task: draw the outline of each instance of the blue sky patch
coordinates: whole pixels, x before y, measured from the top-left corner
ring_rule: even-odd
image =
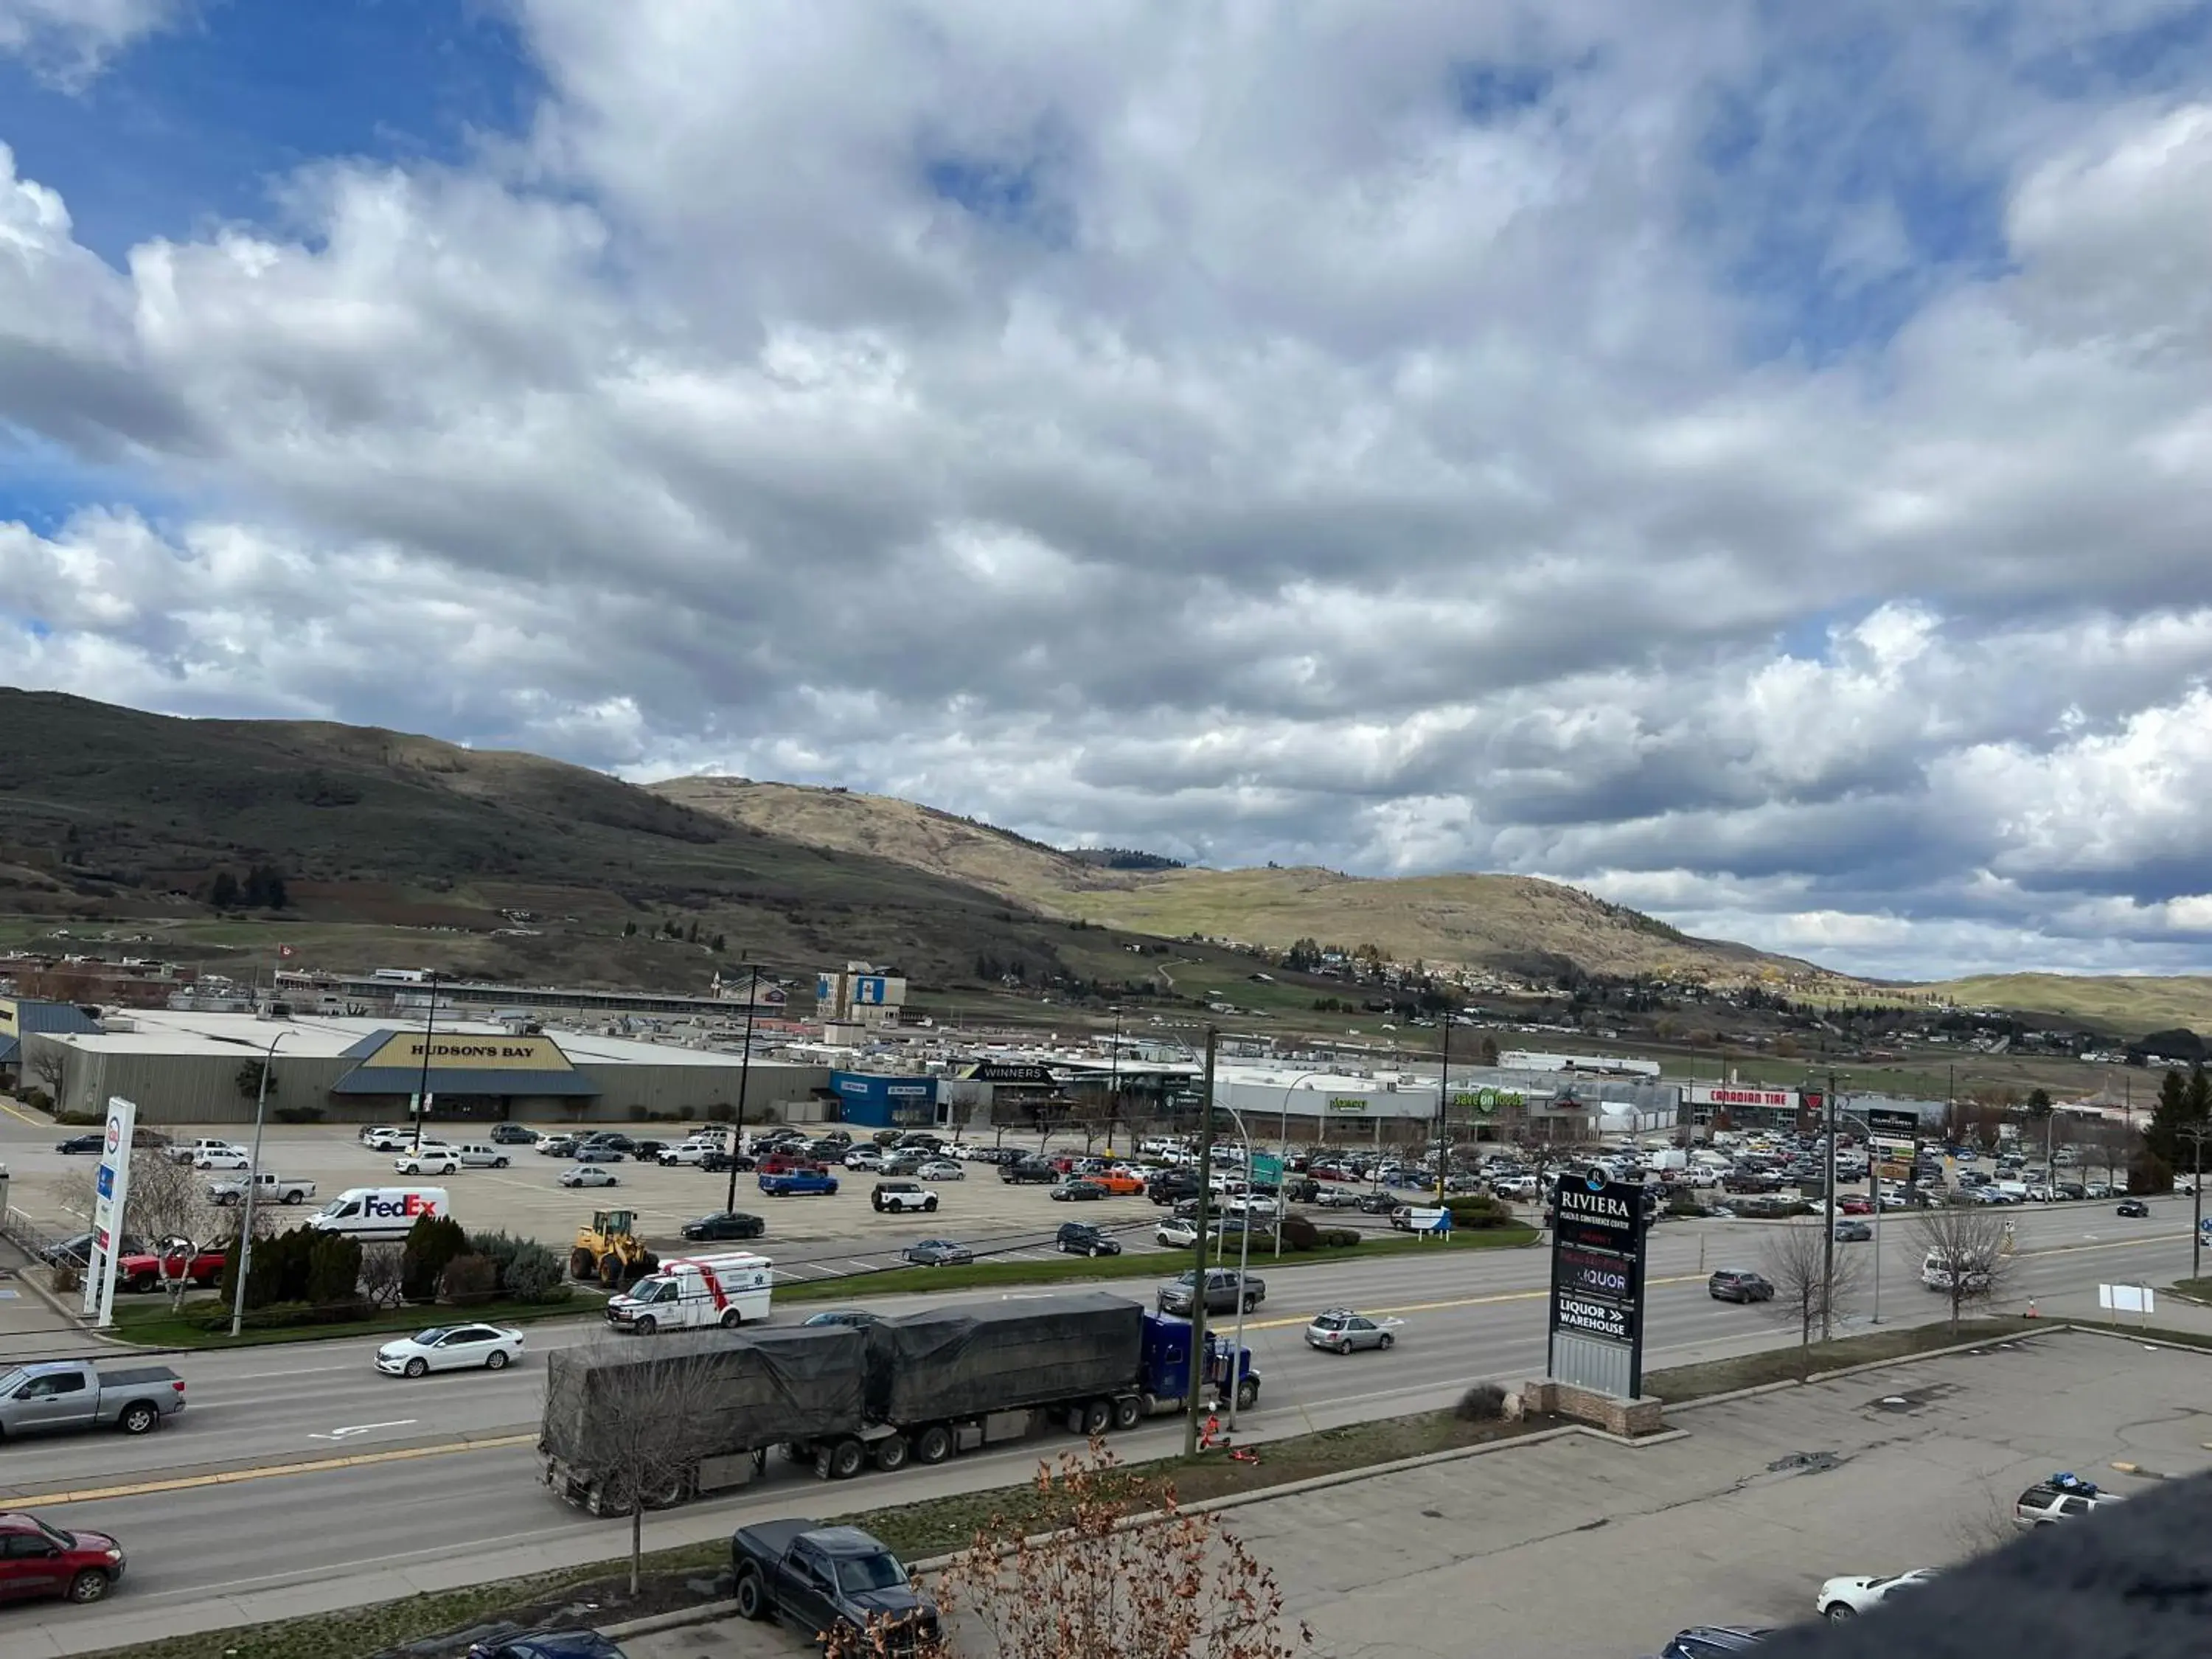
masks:
[[[1463,118],[1477,125],[1489,125],[1541,104],[1551,91],[1554,78],[1551,70],[1540,66],[1485,62],[1455,65],[1449,79],[1453,104]]]
[[[309,162],[340,155],[392,161],[455,161],[469,153],[471,131],[518,132],[526,125],[543,83],[507,21],[483,0],[349,0],[342,5],[290,0],[208,0],[177,27],[141,40],[75,94],[43,84],[22,61],[0,56],[0,139],[16,150],[19,172],[63,193],[82,243],[117,264],[131,246],[150,236],[188,237],[210,221],[266,220],[271,213],[270,181]]]

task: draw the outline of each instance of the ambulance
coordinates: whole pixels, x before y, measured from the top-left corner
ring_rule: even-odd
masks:
[[[729,1328],[767,1319],[770,1310],[773,1271],[769,1259],[753,1253],[664,1259],[653,1275],[638,1280],[628,1291],[609,1298],[605,1315],[612,1328],[647,1334],[666,1329],[716,1327]]]

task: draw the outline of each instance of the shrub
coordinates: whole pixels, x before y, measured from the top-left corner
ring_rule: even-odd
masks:
[[[1472,1422],[1490,1422],[1500,1420],[1504,1417],[1505,1395],[1503,1389],[1495,1383],[1481,1382],[1471,1386],[1462,1395],[1455,1409],[1455,1414],[1462,1420]]]
[[[340,1234],[311,1235],[303,1253],[307,1301],[322,1307],[349,1307],[359,1302],[363,1250],[359,1240]]]
[[[501,1272],[501,1285],[507,1294],[517,1300],[536,1303],[549,1303],[566,1299],[570,1293],[564,1281],[563,1261],[549,1249],[531,1241],[523,1241]]]
[[[1488,1196],[1475,1194],[1462,1194],[1449,1197],[1443,1206],[1451,1213],[1455,1230],[1480,1229],[1505,1226],[1512,1224],[1513,1217],[1510,1207]]]
[[[52,1288],[58,1296],[82,1293],[83,1282],[81,1271],[73,1265],[64,1263],[52,1267],[51,1276]]]
[[[2171,1167],[2154,1152],[2140,1151],[2129,1165],[2127,1172],[2127,1192],[2137,1195],[2154,1195],[2172,1192],[2174,1183],[2174,1175]]]
[[[30,1087],[23,1090],[20,1097],[23,1103],[35,1110],[46,1113],[52,1113],[52,1097],[45,1091],[35,1087]],[[66,1121],[66,1117],[57,1121]]]
[[[716,1103],[708,1106],[705,1115],[708,1121],[717,1123],[725,1123],[733,1121],[735,1115],[734,1106],[726,1103]]]
[[[1281,1243],[1285,1249],[1301,1251],[1311,1250],[1320,1247],[1322,1241],[1322,1232],[1313,1221],[1304,1215],[1291,1214],[1283,1218],[1280,1227]]]
[[[1680,1218],[1692,1218],[1705,1216],[1705,1209],[1690,1192],[1678,1192],[1670,1197],[1665,1207],[1668,1214]]]
[[[489,1258],[471,1254],[457,1256],[446,1266],[440,1280],[441,1299],[456,1305],[473,1305],[492,1301],[497,1295],[500,1281],[499,1268]]]
[[[280,1122],[289,1124],[311,1124],[321,1121],[325,1112],[319,1106],[284,1106],[273,1109],[272,1115]]]
[[[1321,1242],[1325,1247],[1340,1249],[1357,1247],[1362,1242],[1363,1235],[1356,1230],[1346,1228],[1331,1228],[1320,1231]]]
[[[435,1299],[447,1264],[471,1251],[469,1239],[459,1223],[447,1217],[423,1215],[412,1224],[404,1243],[403,1259],[402,1294],[409,1301],[428,1302]]]
[[[633,1103],[627,1108],[627,1115],[629,1121],[634,1123],[642,1123],[649,1121],[651,1115],[647,1109],[642,1104]]]

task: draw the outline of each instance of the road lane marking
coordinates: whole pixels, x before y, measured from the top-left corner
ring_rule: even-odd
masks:
[[[321,1440],[339,1441],[377,1430],[414,1425],[419,1419],[400,1419],[362,1425],[347,1425],[329,1431],[311,1433],[308,1437]]]
[[[205,1488],[267,1479],[416,1460],[453,1454],[535,1444],[538,1436],[535,1431],[480,1439],[329,1457],[105,1487],[68,1490],[4,1500],[21,1508],[94,1502]]]

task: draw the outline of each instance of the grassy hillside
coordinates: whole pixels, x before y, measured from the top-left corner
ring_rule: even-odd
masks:
[[[1067,930],[1014,908],[996,895],[881,857],[803,844],[703,812],[594,772],[524,754],[472,751],[423,737],[319,723],[178,720],[53,695],[0,690],[0,909],[33,919],[144,921],[155,938],[191,938],[216,915],[208,902],[217,872],[273,862],[285,872],[293,903],[283,921],[341,928],[317,939],[316,966],[348,967],[397,958],[507,971],[568,972],[611,982],[702,984],[715,965],[703,942],[726,935],[728,952],[805,970],[852,957],[896,963],[922,981],[969,974],[979,956],[1021,960],[1045,971],[1060,963]],[[488,938],[517,907],[538,913],[540,934]],[[699,945],[646,938],[670,916],[702,933]],[[415,948],[396,951],[392,929],[410,930]]]
[[[2143,976],[2087,976],[2051,974],[2010,974],[1978,976],[1914,988],[1917,990],[1948,996],[1962,1005],[2067,1016],[2131,1036],[2183,1026],[2202,1033],[2212,1030],[2212,975]]]
[[[1371,881],[1316,869],[1115,871],[1101,867],[1012,834],[902,800],[851,792],[698,776],[651,785],[665,799],[806,844],[875,855],[979,886],[1045,913],[1176,939],[1201,935],[1283,949],[1304,938],[1349,948],[1371,943],[1401,962],[1458,963],[1508,971],[1541,972],[1571,961],[1593,972],[1669,974],[1709,981],[1774,973],[1796,977],[1814,969],[1731,944],[1689,939],[1650,918],[1553,884],[1514,876],[1471,874]]]

